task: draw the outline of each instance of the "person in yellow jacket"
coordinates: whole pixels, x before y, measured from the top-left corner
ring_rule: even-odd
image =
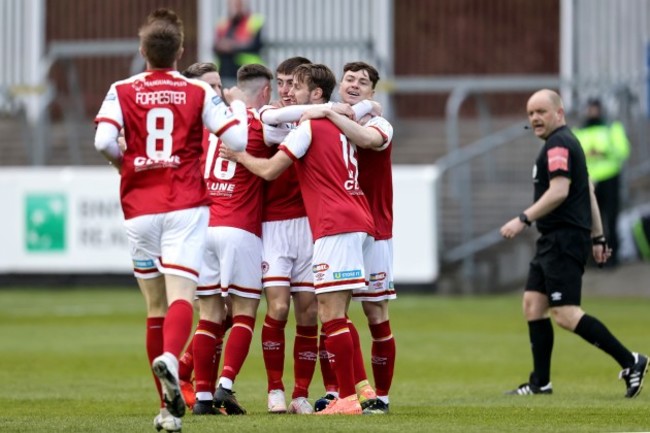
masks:
[[[605,234],[613,251],[611,257],[608,262],[609,266],[616,266],[618,262],[617,255],[618,246],[617,225],[620,207],[621,174],[624,163],[629,156],[630,150],[630,144],[623,125],[620,121],[607,122],[604,115],[601,100],[596,98],[590,98],[587,103],[586,118],[583,127],[572,130],[584,149],[590,180],[594,183],[596,196],[601,212]]]
[[[249,64],[264,64],[260,55],[262,47],[262,39],[261,35],[264,24],[264,17],[259,14],[251,13],[247,0],[228,0],[228,17],[217,24],[213,49],[216,56],[216,63],[219,68],[219,74],[224,82],[224,86],[228,87],[236,83],[237,71],[241,66]]]

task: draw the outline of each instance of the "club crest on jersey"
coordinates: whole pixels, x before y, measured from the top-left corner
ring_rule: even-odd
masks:
[[[269,265],[268,262],[264,261],[262,263],[262,273],[265,274],[267,273],[269,269]]]
[[[132,88],[137,92],[144,90],[145,86],[143,81],[139,79],[137,80],[135,80],[132,84]]]

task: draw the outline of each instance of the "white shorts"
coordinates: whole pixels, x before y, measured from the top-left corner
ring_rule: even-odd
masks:
[[[358,289],[363,291],[367,288],[365,281],[365,264],[373,238],[366,233],[356,232],[323,237],[316,240],[314,246],[313,268],[315,291],[317,295],[329,292]]]
[[[353,300],[358,301],[379,301],[396,299],[396,293],[394,288],[393,273],[393,243],[391,238],[387,240],[375,240],[370,248],[369,258],[367,262],[366,272],[367,278],[366,282],[368,286],[367,290],[353,292]]]
[[[311,231],[307,217],[286,220],[266,222],[262,224],[263,262],[262,266],[263,274],[262,279],[264,288],[271,287],[290,287],[291,292],[307,291],[314,292],[314,282],[312,270],[313,242]]]
[[[199,207],[157,214],[145,215],[126,220],[124,224],[128,240],[136,278],[147,279],[158,277],[162,274],[171,274],[198,281],[199,270],[201,266],[209,215],[209,207]]]
[[[245,230],[231,227],[209,227],[207,231],[205,252],[199,278],[199,282],[197,290],[197,296],[212,295],[219,293],[223,296],[232,295],[256,299],[261,299],[261,280],[262,276],[261,263],[262,245],[259,237]]]

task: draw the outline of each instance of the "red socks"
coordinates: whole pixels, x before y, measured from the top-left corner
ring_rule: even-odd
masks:
[[[179,379],[183,381],[190,382],[194,368],[193,359],[193,346],[194,338],[192,338],[188,344],[183,354],[179,360]]]
[[[216,371],[218,364],[218,360],[216,354],[217,345],[222,341],[223,333],[223,329],[221,324],[205,320],[200,320],[194,335],[193,353],[195,377],[195,388],[196,392],[206,392],[213,393],[216,376]]]
[[[284,386],[282,380],[284,366],[285,348],[285,327],[287,322],[274,319],[266,315],[261,333],[261,337],[263,353],[263,359],[267,374],[268,386],[268,391],[276,389],[284,390]]]
[[[326,345],[326,335],[324,327],[322,327],[318,346],[320,366],[324,386],[326,393],[331,392],[338,392],[338,383],[333,368],[330,363],[331,354],[328,351]]]
[[[292,399],[299,397],[308,397],[308,390],[315,371],[316,363],[318,356],[318,328],[315,324],[314,326],[297,326],[293,352],[295,385],[292,395]]]
[[[353,354],[354,356],[354,344],[346,318],[335,319],[322,324],[327,336],[325,343],[329,353],[333,355],[330,361],[336,376],[339,386],[339,394],[340,398],[345,398],[356,393],[355,387]]]
[[[242,366],[247,356],[249,351],[255,324],[255,318],[243,315],[233,316],[233,325],[226,343],[224,357],[224,365],[221,374],[221,376],[234,381]]]
[[[392,334],[389,321],[386,321],[375,325],[370,325],[370,330],[372,337],[371,358],[373,374],[375,381],[376,392],[378,396],[388,396],[392,381],[394,372],[396,353],[396,347],[394,338]]]
[[[155,358],[159,356],[163,353],[163,326],[165,319],[164,317],[149,317],[146,321],[146,349],[150,367]],[[160,397],[161,405],[164,404],[162,398],[162,391],[160,381],[152,372],[159,397]]]
[[[354,373],[354,384],[367,380],[367,374],[365,368],[361,347],[359,334],[351,320],[347,318],[347,323],[353,343],[354,351],[353,355]]]
[[[163,352],[169,352],[179,358],[188,341],[192,331],[193,321],[193,307],[190,302],[180,299],[173,302],[169,307],[163,326],[164,343],[163,348]]]

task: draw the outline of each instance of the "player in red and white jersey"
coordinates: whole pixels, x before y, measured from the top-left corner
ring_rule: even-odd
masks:
[[[356,393],[354,379],[353,357],[355,349],[346,314],[352,290],[365,288],[364,251],[371,243],[374,226],[366,199],[358,183],[358,173],[356,149],[333,123],[325,119],[304,122],[290,135],[277,153],[270,159],[255,158],[244,152],[236,153],[222,147],[221,155],[237,161],[267,180],[275,178],[295,161],[304,202],[314,239],[313,269],[315,290],[318,301],[318,314],[326,332],[328,350],[333,356],[331,360],[338,380],[340,397],[331,404],[320,414],[361,414],[362,410]],[[325,65],[300,65],[295,71],[292,93],[297,94],[314,92],[323,102],[328,100],[335,86],[335,76]]]
[[[139,31],[141,52],[147,63],[146,72],[112,84],[96,118],[95,147],[121,172],[121,200],[134,268],[134,272],[147,305],[147,350],[161,398],[161,411],[154,421],[156,428],[179,432],[185,405],[180,390],[178,376],[178,358],[191,332],[193,311],[192,304],[201,263],[208,218],[208,199],[198,160],[202,152],[201,141],[204,124],[220,135],[230,145],[244,150],[246,143],[245,105],[240,101],[233,101],[231,111],[207,84],[186,79],[175,70],[183,49],[183,23],[172,10],[158,9],[149,15]],[[119,131],[123,128],[128,145],[123,154],[118,143]]]
[[[293,353],[294,363],[294,387],[288,412],[300,414],[310,413],[314,410],[307,400],[308,392],[318,355],[317,346],[318,335],[316,298],[314,292],[311,264],[313,248],[312,237],[300,191],[295,167],[291,166],[276,179],[266,184],[263,222],[264,271],[263,283],[267,306],[267,312],[262,330],[262,346],[268,382],[268,410],[272,413],[282,413],[287,411],[282,378],[284,367],[285,339],[284,331],[288,318],[291,298],[293,299],[296,322],[296,334]],[[293,72],[298,65],[310,63],[308,59],[301,57],[293,57],[282,62],[276,70],[276,79],[280,100],[273,105],[264,107],[259,111],[262,121],[273,126],[275,143],[280,144],[297,123],[301,116],[315,101],[311,92],[304,92],[297,101],[292,92]],[[364,106],[362,111],[347,104],[329,104],[323,104],[347,115],[363,116],[370,109]]]
[[[290,167],[277,178],[266,183],[262,218],[263,270],[262,282],[267,305],[267,309],[261,333],[262,352],[267,375],[268,409],[269,413],[283,413],[287,411],[283,380],[285,353],[285,327],[288,320],[291,299],[293,299],[296,328],[293,353],[294,388],[288,411],[292,413],[305,414],[314,411],[307,400],[309,386],[313,377],[317,356],[317,309],[311,269],[313,242],[301,194],[295,167]],[[294,69],[299,65],[312,63],[304,57],[292,57],[282,62],[276,69],[276,80],[279,98],[274,104],[260,109],[260,117],[276,107],[287,107],[296,103],[289,95],[292,85]],[[280,144],[295,126],[294,122],[277,122],[267,127],[275,132],[269,139],[274,144]],[[277,146],[273,146],[273,152],[277,151]]]
[[[245,409],[238,403],[232,391],[233,384],[248,354],[255,324],[255,319],[262,289],[262,253],[261,234],[264,181],[239,164],[219,157],[218,149],[223,143],[210,138],[205,144],[204,176],[212,202],[206,249],[198,287],[201,316],[218,324],[223,320],[223,303],[226,296],[230,297],[233,324],[223,352],[224,360],[217,388],[214,394],[214,408],[210,389],[200,389],[200,385],[210,384],[210,377],[200,378],[199,371],[209,371],[214,368],[214,346],[204,352],[207,356],[194,358],[197,390],[197,401],[193,409],[195,414],[217,413],[217,409],[223,408],[229,414],[245,414]],[[257,157],[266,158],[272,154],[265,142],[264,126],[260,120],[257,110],[270,101],[272,73],[265,66],[258,64],[241,66],[238,72],[238,85],[243,92],[248,111],[248,152]],[[216,332],[224,333],[215,326]],[[210,312],[216,313],[211,319]]]
[[[192,339],[187,346],[179,362],[179,377],[184,398],[188,407],[193,410],[194,414],[204,415],[217,413],[212,406],[212,395],[215,388],[216,370],[220,361],[224,334],[232,321],[222,303],[206,302],[200,302],[199,296],[196,305],[199,311],[199,320]],[[190,65],[182,74],[187,77],[199,79],[208,83],[215,91],[217,95],[222,96],[222,87],[221,78],[214,63],[204,62]],[[209,139],[216,142],[217,138],[204,127],[203,144],[204,148],[208,147]],[[203,399],[195,408],[197,398],[196,393]],[[196,394],[192,378],[193,371],[195,372]],[[198,360],[196,364],[196,372],[194,362],[195,357]],[[206,157],[204,153],[202,160]]]
[[[389,399],[388,394],[392,381],[395,362],[395,342],[390,326],[388,310],[388,300],[396,298],[393,280],[393,250],[392,239],[393,217],[393,197],[391,156],[393,128],[391,124],[382,117],[374,116],[355,122],[327,108],[318,107],[307,112],[303,118],[326,117],[334,122],[358,148],[359,164],[359,183],[367,198],[375,224],[375,233],[370,260],[366,269],[368,290],[354,292],[353,299],[362,302],[364,312],[367,317],[372,338],[371,358],[376,390],[376,398],[370,393],[364,397],[361,389],[369,387],[362,364],[354,370],[358,381],[357,386],[365,413],[379,414],[389,412]],[[374,95],[375,87],[379,79],[378,71],[372,66],[364,62],[352,62],[345,65],[342,79],[339,85],[339,95],[342,101],[351,104],[356,104],[363,100],[370,100]]]

